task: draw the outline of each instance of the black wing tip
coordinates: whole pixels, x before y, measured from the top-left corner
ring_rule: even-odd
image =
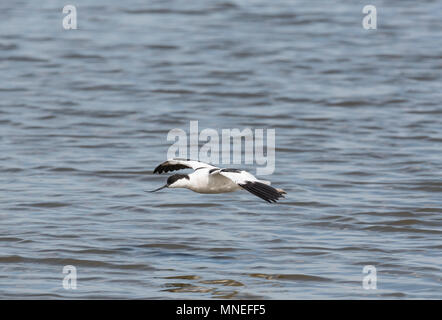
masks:
[[[258,197],[268,202],[269,203],[276,203],[280,198],[284,198],[285,191],[281,190],[278,190],[270,186],[260,182],[252,182],[248,181],[244,184],[239,184],[242,188],[248,191]]]
[[[171,171],[166,169],[168,169],[168,165],[164,163],[163,163],[159,165],[154,169],[153,173],[156,174],[154,173],[162,174],[160,173]]]
[[[154,169],[153,174],[157,173],[160,174],[164,172],[166,173],[171,171],[192,168],[182,164],[169,164],[169,162],[167,160],[159,165]]]

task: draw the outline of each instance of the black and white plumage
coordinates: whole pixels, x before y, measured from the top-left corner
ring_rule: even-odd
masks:
[[[186,188],[198,193],[203,193],[210,194],[231,192],[243,189],[270,203],[275,202],[281,198],[284,198],[285,191],[284,190],[271,187],[269,181],[259,180],[247,171],[229,168],[219,168],[203,162],[192,160],[175,158],[166,161],[157,166],[152,173],[159,173],[168,172],[184,169],[192,169],[195,171],[190,174],[176,174],[169,177],[165,185],[150,192],[154,192],[166,188]]]

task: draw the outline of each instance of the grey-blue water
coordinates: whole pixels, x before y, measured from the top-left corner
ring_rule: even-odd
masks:
[[[290,1],[286,0],[146,1],[56,1],[1,1],[0,12],[0,298],[126,298],[341,299],[378,299],[387,298],[442,299],[442,150],[442,26],[440,1]],[[162,185],[168,175],[152,175],[155,166],[166,159],[168,130],[179,128],[188,131],[191,120],[198,120],[200,129],[254,128],[276,129],[276,169],[273,175],[262,177],[288,192],[286,199],[271,205],[246,192],[204,196],[187,190],[165,190],[152,194],[144,192]],[[64,30],[62,7],[67,4],[77,5],[78,30]],[[377,30],[364,30],[362,6],[373,3],[377,9]],[[377,267],[377,289],[364,290],[362,269],[368,264]],[[77,290],[64,290],[62,270],[68,264],[77,269]],[[255,164],[238,166],[254,173]]]

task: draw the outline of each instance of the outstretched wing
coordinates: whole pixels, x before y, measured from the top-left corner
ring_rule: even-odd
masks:
[[[242,170],[232,169],[220,169],[216,170],[212,170],[211,174],[219,174],[229,179],[244,189],[264,200],[270,203],[275,202],[280,198],[284,198],[283,194],[286,193],[282,190],[276,189],[267,184],[266,185],[267,181],[261,181],[248,172]]]
[[[168,172],[173,171],[184,169],[191,169],[196,170],[200,168],[217,168],[209,164],[193,160],[186,159],[174,158],[175,159],[170,159],[164,162],[159,165],[154,169],[153,173],[157,173],[160,174],[164,172]]]

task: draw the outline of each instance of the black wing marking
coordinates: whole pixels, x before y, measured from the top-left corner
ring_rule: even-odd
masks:
[[[225,169],[221,169],[220,172],[228,172],[237,173],[241,173],[242,171],[242,170],[231,168],[223,168]]]
[[[174,171],[184,169],[192,169],[196,170],[199,168],[215,168],[215,167],[209,164],[194,160],[189,160],[178,158],[173,158],[175,159],[170,159],[162,163],[155,168],[153,173],[157,173],[160,174],[164,172]]]
[[[209,170],[209,174],[213,174],[214,172],[219,173],[226,173],[224,172],[231,173],[241,173],[242,171],[242,170],[231,168],[226,168],[222,169],[216,168],[214,168]]]
[[[247,181],[247,182],[243,184],[239,184],[242,188],[270,203],[275,202],[280,198],[284,198],[283,193],[270,186],[260,182],[253,182]]]
[[[153,173],[157,173],[160,174],[164,172],[168,172],[173,171],[190,168],[192,168],[192,167],[182,164],[171,164],[167,162],[166,162],[159,165],[155,168]]]

